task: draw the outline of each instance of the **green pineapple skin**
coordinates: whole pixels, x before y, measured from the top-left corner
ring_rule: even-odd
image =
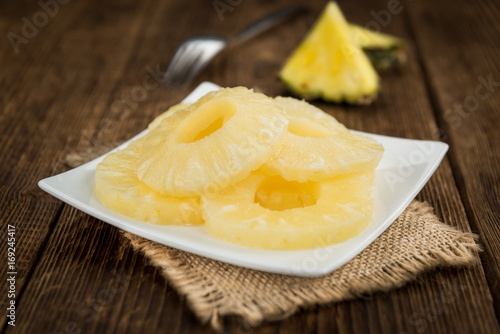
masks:
[[[349,25],[354,36],[358,36],[358,43],[370,60],[373,66],[380,72],[385,71],[399,67],[406,62],[405,44],[403,40],[397,37],[387,34],[370,30],[358,25],[350,23]]]
[[[362,49],[366,53],[372,64],[376,69],[377,71],[382,72],[401,67],[403,65],[406,63],[406,55],[403,49],[396,47],[385,49]]]

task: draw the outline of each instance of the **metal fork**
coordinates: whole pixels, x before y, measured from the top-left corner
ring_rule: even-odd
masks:
[[[230,45],[232,46],[243,42],[273,27],[279,23],[305,10],[304,6],[292,6],[281,10],[270,15],[260,20],[248,27],[232,38],[225,38],[214,36],[200,36],[189,39],[180,46],[173,57],[164,75],[162,82],[164,86],[187,86],[208,64],[221,50]]]

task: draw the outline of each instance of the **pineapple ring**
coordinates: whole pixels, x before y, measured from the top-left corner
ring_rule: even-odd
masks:
[[[306,102],[291,98],[276,97],[275,102],[280,105],[289,120],[289,126],[286,139],[278,153],[261,167],[261,171],[269,175],[279,174],[288,181],[305,182],[309,180],[320,181],[344,174],[360,172],[375,169],[383,156],[383,147],[374,140],[368,137],[351,133],[340,123],[334,118]]]
[[[180,103],[171,107],[166,111],[159,115],[148,125],[148,129],[150,132],[157,128],[158,128],[165,118],[169,117],[175,113],[181,110],[188,108],[191,104],[192,103]]]
[[[373,200],[371,196],[374,179],[374,171],[345,175],[323,182],[310,182],[302,184],[286,181],[279,176],[267,176],[258,172],[251,173],[249,177],[212,198],[202,196],[201,208],[206,228],[211,235],[229,242],[255,248],[278,250],[286,250],[316,248],[342,242],[359,234],[371,222],[373,211]]]
[[[140,221],[146,221],[156,224],[181,225],[190,224],[203,224],[199,207],[199,197],[177,198],[164,196],[151,189],[139,181],[135,173],[139,159],[143,149],[144,137],[131,142],[127,148],[112,153],[105,157],[103,161],[97,165],[95,175],[95,195],[101,203],[116,212],[133,219]]]
[[[203,194],[208,195],[213,194],[243,179],[274,155],[281,145],[284,139],[288,122],[272,99],[242,87],[222,89],[208,94],[186,109],[177,112],[170,116],[165,117],[160,126],[147,135],[144,152],[137,170],[139,179],[160,193],[175,196],[189,196]]]

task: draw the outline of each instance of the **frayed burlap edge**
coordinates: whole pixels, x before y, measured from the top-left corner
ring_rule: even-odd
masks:
[[[453,227],[441,223],[433,213],[433,209],[426,203],[414,201],[392,225],[364,251],[342,267],[332,273],[322,277],[310,278],[273,274],[235,266],[188,253],[165,246],[126,232],[124,236],[129,239],[134,249],[143,253],[153,265],[159,268],[164,276],[177,291],[186,298],[192,310],[203,323],[210,322],[213,328],[217,330],[221,329],[221,317],[228,315],[240,316],[245,326],[257,326],[264,321],[284,319],[301,309],[355,298],[364,294],[390,290],[399,287],[412,280],[418,275],[439,266],[469,266],[478,262],[479,245],[474,241],[478,238],[473,234],[462,232]]]

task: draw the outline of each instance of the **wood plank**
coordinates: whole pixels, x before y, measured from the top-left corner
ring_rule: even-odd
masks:
[[[16,290],[18,299],[32,270],[62,209],[61,202],[45,194],[37,187],[37,180],[64,171],[67,167],[61,162],[67,151],[80,136],[80,129],[93,122],[93,128],[102,117],[95,114],[103,110],[94,108],[107,99],[119,75],[123,72],[128,56],[132,50],[130,43],[120,38],[128,26],[130,38],[134,39],[143,18],[130,10],[115,19],[113,6],[92,5],[79,2],[68,4],[33,38],[16,55],[7,39],[1,39],[1,54],[2,64],[9,64],[1,74],[2,92],[2,112],[0,116],[1,138],[0,206],[2,210],[2,223],[16,226],[17,265]],[[21,31],[21,17],[34,14],[41,9],[33,4],[29,6],[5,6],[0,12],[8,18],[9,24],[1,26],[9,31]],[[81,25],[75,25],[79,17],[84,17],[96,7],[100,9],[101,15],[108,17],[108,21],[95,26],[89,20],[80,20]],[[114,45],[122,45],[123,58],[117,59],[109,48]],[[0,292],[5,297],[7,285],[1,285]],[[10,301],[2,297],[0,304],[2,308]],[[0,249],[6,254],[7,244],[2,242]],[[0,277],[4,282],[7,277],[6,271],[2,271]],[[4,327],[7,317],[2,317],[0,324]],[[137,10],[147,9],[147,4],[142,4]],[[6,35],[7,31],[2,30],[2,36]],[[82,54],[93,56],[82,58]]]
[[[71,79],[84,85],[96,85],[95,90],[88,87],[68,87],[66,92],[68,96],[67,100],[59,97],[59,104],[53,107],[54,110],[62,109],[71,114],[62,119],[65,123],[61,124],[54,121],[48,124],[41,124],[47,128],[66,129],[68,131],[59,131],[56,136],[44,139],[49,143],[42,146],[44,154],[49,154],[53,152],[44,148],[50,145],[56,156],[49,160],[51,167],[54,162],[62,161],[65,155],[73,151],[89,145],[100,145],[109,133],[111,129],[102,125],[101,121],[107,117],[115,117],[114,121],[125,116],[119,113],[114,113],[110,106],[124,94],[130,94],[130,89],[142,85],[145,72],[145,66],[141,64],[134,72],[126,70],[129,62],[137,63],[135,58],[138,54],[137,50],[142,48],[141,38],[134,38],[137,34],[139,28],[145,27],[144,21],[150,20],[157,8],[149,3],[129,7],[130,2],[124,1],[120,4],[109,5],[111,10],[118,5],[128,7],[126,11],[119,16],[95,3],[81,9],[96,17],[90,17],[91,21],[99,20],[99,24],[94,28],[96,32],[86,31],[88,23],[83,22],[64,34],[64,39],[59,44],[77,42],[90,48],[77,48],[73,45],[67,47],[58,54],[52,54],[53,64],[62,63],[63,57],[73,62],[67,65],[80,65],[76,70],[66,66],[56,66],[53,70],[72,73],[73,77]],[[142,130],[150,117],[146,117],[136,110],[134,114],[130,113],[130,121],[123,124],[132,125],[132,130],[117,127],[113,133],[121,136],[125,133],[131,134]],[[60,206],[60,202],[40,191],[36,186],[36,181],[40,178],[63,171],[67,167],[59,163],[56,169],[45,169],[33,177],[33,186],[29,191],[35,191]],[[71,309],[77,311],[78,319],[82,319],[85,324],[90,324],[90,328],[100,322],[89,321],[88,309],[79,310],[83,307],[87,307],[86,300]],[[36,332],[42,328],[50,332],[54,327],[49,323],[48,327],[39,327],[36,322],[25,322],[34,326]],[[84,61],[80,64],[82,52],[92,54],[91,60]],[[140,55],[149,56],[154,45],[148,45]],[[175,8],[163,8],[171,14],[171,21],[178,14]],[[70,321],[61,323],[63,326],[61,330],[71,329],[74,324]],[[102,73],[103,62],[114,65],[109,71]],[[13,124],[22,124],[27,122],[20,119],[8,120]],[[40,205],[55,214],[57,210],[40,203]],[[45,62],[41,59],[37,67],[41,71],[48,70],[40,66]],[[23,247],[26,252],[31,249],[36,250],[34,245]],[[156,112],[162,109],[156,106],[147,110]],[[117,89],[113,88],[115,82],[124,83]],[[122,322],[122,328],[129,328],[130,323]],[[46,212],[36,213],[32,215],[44,217]],[[120,38],[124,33],[129,37],[129,41]],[[61,36],[61,31],[65,30],[60,27],[56,42]],[[25,232],[29,227],[16,225]],[[23,281],[18,280],[18,289],[22,288]],[[47,301],[42,291],[42,305]],[[158,31],[161,27],[161,23],[155,21]],[[164,54],[158,53],[154,56],[161,59]],[[54,114],[54,120],[61,119],[60,115]],[[23,102],[22,96],[18,96],[18,103]],[[95,12],[89,13],[89,8],[96,8]],[[12,220],[18,221],[20,216],[16,215]],[[76,17],[82,13],[76,12],[71,14]],[[142,123],[136,124],[134,118],[139,119]],[[27,258],[24,254],[20,253],[19,258]],[[69,138],[68,144],[60,140]],[[11,153],[16,151],[10,148],[6,152]],[[26,141],[27,136],[17,136]],[[192,313],[186,312],[184,314],[192,317]],[[44,95],[40,92],[36,92],[36,96]],[[126,25],[130,27],[130,31],[125,30]],[[118,53],[121,59],[114,59]],[[146,65],[156,66],[148,61]],[[110,31],[105,30],[110,27],[115,27]],[[53,290],[49,283],[48,291]],[[124,43],[115,43],[122,39]],[[106,45],[106,49],[102,50],[102,45]],[[172,290],[166,296],[172,296]],[[185,21],[186,27],[191,22]],[[17,179],[12,183],[19,184]],[[12,115],[20,116],[12,111]],[[3,136],[2,139],[9,138],[9,136]],[[102,287],[95,292],[100,293]],[[30,320],[30,316],[26,317],[20,316]],[[16,110],[14,105],[11,110]],[[94,303],[89,306],[94,308]],[[41,312],[46,307],[41,307]],[[130,43],[136,40],[138,43]],[[23,203],[17,203],[22,207]],[[20,307],[24,310],[20,301]],[[106,317],[101,320],[107,321]],[[113,282],[113,275],[110,282]],[[99,299],[96,304],[99,306]],[[103,78],[102,83],[99,78]],[[62,87],[57,87],[59,91]],[[25,168],[30,167],[25,164]],[[10,183],[5,186],[10,187]],[[106,277],[104,282],[108,282]],[[12,144],[13,148],[17,146]],[[60,83],[63,85],[68,83]]]
[[[481,255],[487,278],[493,296],[497,317],[500,317],[500,218],[500,196],[498,192],[500,188],[500,175],[499,171],[500,159],[500,135],[498,131],[500,124],[500,69],[497,62],[500,57],[498,19],[500,15],[500,4],[496,1],[483,1],[479,4],[465,1],[460,1],[450,7],[446,1],[435,1],[431,9],[416,2],[411,16],[419,49],[433,95],[432,96],[438,115],[438,123],[443,133],[442,137],[451,145],[449,155],[454,174],[472,227],[481,237],[480,241],[486,251]],[[444,12],[448,15],[438,15]]]
[[[210,327],[200,325],[185,304],[154,268],[149,267],[142,256],[132,251],[129,245],[120,241],[118,230],[65,205],[19,304],[19,329],[23,332],[126,332],[135,333],[139,331],[180,333],[211,332]],[[90,50],[103,58],[106,51],[121,54],[134,49],[133,55],[123,57],[120,63],[109,65],[108,89],[100,92],[81,85],[64,91],[75,99],[67,97],[65,106],[70,112],[65,117],[68,129],[57,133],[57,137],[48,138],[42,146],[54,146],[53,154],[60,157],[72,150],[91,145],[107,144],[127,138],[143,129],[153,116],[182,98],[187,91],[155,88],[126,115],[112,110],[113,102],[142,84],[146,66],[164,65],[176,46],[183,40],[209,28],[217,34],[233,28],[244,28],[245,23],[284,5],[285,1],[273,3],[271,7],[244,2],[221,21],[215,14],[211,2],[204,2],[197,11],[190,10],[192,5],[179,1],[146,6],[136,2],[123,5],[128,11],[113,14],[116,31],[126,31],[131,19],[128,13],[137,12],[133,17],[135,38],[131,42],[103,47],[116,36],[110,33],[109,39],[80,31],[72,33],[82,44],[101,43],[99,50]],[[333,332],[352,333],[381,332],[486,333],[500,330],[492,308],[490,294],[481,266],[475,268],[440,270],[428,274],[398,290],[300,313],[282,322],[267,324],[251,332],[256,333]],[[403,16],[396,16],[387,30],[408,39],[410,44],[409,64],[401,71],[383,76],[384,89],[377,103],[370,108],[338,107],[317,103],[351,128],[383,134],[413,138],[430,139],[437,128],[410,30]],[[306,19],[275,30],[273,34],[248,43],[219,57],[197,81],[207,79],[226,86],[242,85],[253,86],[269,94],[280,94],[285,91],[274,76],[285,58],[307,29]],[[418,198],[430,202],[444,221],[468,231],[469,227],[449,163],[446,159]],[[367,4],[342,2],[341,6],[351,19],[361,23],[370,21],[369,11],[375,8],[384,9],[386,2]],[[97,81],[102,75],[93,64],[83,63],[74,76],[87,83]],[[87,9],[97,32],[111,21],[110,17],[95,19],[99,14],[97,3],[89,3]],[[225,320],[225,330],[229,332],[248,332],[234,317]],[[76,61],[80,49],[66,50],[66,55]],[[312,3],[312,17],[316,16],[323,3]],[[64,140],[73,132],[69,146],[56,145],[58,140]],[[188,13],[193,19],[177,21],[178,13]],[[108,119],[113,126],[102,126],[101,119]],[[84,119],[82,113],[87,108],[93,111]],[[433,310],[432,305],[439,305],[439,311]],[[70,29],[63,36],[72,35]]]

